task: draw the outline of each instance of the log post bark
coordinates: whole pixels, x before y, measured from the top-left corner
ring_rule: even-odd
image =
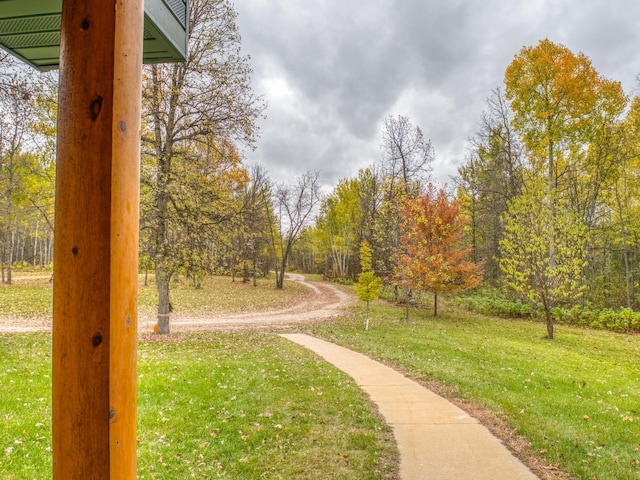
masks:
[[[136,479],[136,415],[137,273],[139,194],[139,145],[143,12],[143,0],[63,0],[59,104],[54,261],[53,362],[53,479]]]

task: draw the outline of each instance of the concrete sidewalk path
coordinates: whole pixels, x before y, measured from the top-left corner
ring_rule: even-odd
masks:
[[[401,457],[400,472],[402,480],[533,480],[538,478],[508,451],[506,447],[481,424],[465,412],[429,390],[392,369],[361,354],[328,342],[303,334],[283,334],[282,336],[311,350],[353,378],[378,406],[387,423],[392,426]]]

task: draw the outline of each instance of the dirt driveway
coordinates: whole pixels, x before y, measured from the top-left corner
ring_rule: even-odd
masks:
[[[354,302],[355,298],[332,284],[306,281],[302,274],[286,274],[286,280],[299,282],[312,291],[313,296],[307,297],[298,303],[283,309],[275,310],[268,310],[261,312],[239,313],[192,317],[177,315],[172,316],[170,326],[172,332],[218,330],[233,330],[247,328],[266,328],[275,326],[279,327],[334,317],[338,314],[340,310]],[[155,319],[151,318],[139,319],[140,333],[147,333],[152,331]]]
[[[312,291],[312,296],[304,298],[298,303],[284,309],[274,310],[268,310],[261,312],[225,314],[208,316],[204,315],[195,317],[178,314],[171,315],[171,332],[219,330],[233,330],[247,328],[258,328],[279,327],[334,317],[345,307],[355,302],[355,298],[337,287],[328,283],[312,282],[306,281],[303,275],[291,273],[286,275],[287,280],[299,282]],[[47,332],[51,331],[51,319],[31,319],[4,317],[0,315],[0,333],[14,333]],[[141,334],[151,333],[156,320],[152,317],[140,317],[139,322],[139,330]]]

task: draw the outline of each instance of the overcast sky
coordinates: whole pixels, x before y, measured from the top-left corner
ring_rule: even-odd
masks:
[[[405,115],[431,139],[435,151],[434,178],[441,183],[447,183],[467,154],[467,139],[475,133],[491,89],[502,87],[505,68],[524,45],[530,46],[545,38],[587,55],[600,74],[621,82],[626,93],[632,95],[638,87],[636,77],[640,72],[640,0],[235,0],[244,51],[252,56],[254,90],[268,101],[267,119],[260,122],[261,136],[255,151],[246,151],[247,162],[263,164],[275,182],[288,181],[305,170],[320,170],[325,192],[341,178],[356,176],[358,169],[380,161],[382,120],[388,115]]]

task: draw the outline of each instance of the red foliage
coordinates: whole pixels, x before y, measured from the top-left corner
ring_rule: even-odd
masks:
[[[401,251],[399,255],[395,274],[397,279],[407,286],[421,290],[427,290],[435,292],[463,290],[477,286],[482,280],[485,265],[466,260],[473,249],[463,247],[463,233],[467,224],[466,217],[460,214],[461,205],[458,200],[450,200],[445,191],[429,184],[424,195],[415,199],[404,199],[401,212],[402,218]]]

